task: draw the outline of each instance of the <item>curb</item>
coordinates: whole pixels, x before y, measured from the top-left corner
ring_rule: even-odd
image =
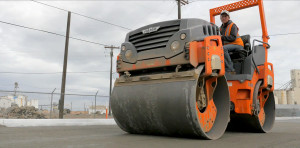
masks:
[[[0,119],[0,126],[11,127],[25,127],[44,126],[80,126],[99,125],[116,125],[116,122],[113,120],[115,119]]]

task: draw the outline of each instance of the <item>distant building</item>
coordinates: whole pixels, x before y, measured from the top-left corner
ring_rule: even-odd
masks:
[[[20,108],[22,106],[26,106],[27,104],[27,99],[28,97],[24,95],[15,95],[17,96],[11,95],[6,95],[8,96],[4,96],[1,98],[6,98],[11,100],[13,102],[11,103],[17,104]]]
[[[296,103],[299,104],[300,104],[300,70],[293,69],[292,71],[291,69],[291,80],[292,86],[291,91],[293,91],[293,96],[295,100]]]
[[[38,108],[38,100],[36,99],[28,100],[28,97],[27,96],[18,94],[19,95],[13,96],[15,95],[9,95],[0,97],[0,108],[6,108],[11,107],[12,104],[15,104],[19,106],[19,107],[28,106],[32,106],[36,108]]]
[[[0,97],[0,109],[3,108],[5,109],[11,107],[12,103],[12,100],[7,98],[8,97]]]
[[[274,90],[275,99],[275,103],[278,104],[287,104],[287,91],[285,90]]]
[[[275,100],[276,103],[279,104],[300,104],[300,70],[293,69],[290,73],[291,75],[291,83],[290,88],[286,89],[274,90]]]
[[[96,109],[95,111],[95,106],[89,106],[89,109],[88,110],[89,114],[94,114],[95,112],[99,112],[101,114],[106,114],[106,106],[102,105],[98,105],[97,107],[96,105]]]
[[[38,108],[38,104],[39,106],[38,101],[37,99],[32,99],[28,101],[27,102],[27,106],[32,106],[36,108]]]
[[[292,88],[300,88],[300,70],[292,69],[290,75],[291,73],[291,78]]]

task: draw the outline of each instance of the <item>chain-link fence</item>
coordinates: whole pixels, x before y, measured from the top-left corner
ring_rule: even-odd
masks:
[[[59,116],[59,103],[60,93],[31,92],[27,91],[8,91],[0,90],[0,118],[17,119],[57,119]],[[64,118],[67,119],[101,118],[111,118],[113,117],[108,115],[109,109],[109,96],[91,94],[65,93],[64,113]]]

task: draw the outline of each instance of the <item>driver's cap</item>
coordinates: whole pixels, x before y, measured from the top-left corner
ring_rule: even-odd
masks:
[[[220,15],[225,14],[229,16],[230,16],[229,13],[229,11],[225,10],[223,10]]]

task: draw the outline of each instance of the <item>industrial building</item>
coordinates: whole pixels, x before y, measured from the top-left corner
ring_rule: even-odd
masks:
[[[0,108],[5,108],[5,109],[12,106],[14,104],[15,104],[20,107],[27,106],[32,106],[36,108],[38,108],[38,101],[37,99],[33,99],[29,100],[27,96],[19,94],[17,95],[13,95],[1,96],[0,99]]]
[[[0,97],[0,110],[2,108],[6,108],[4,109],[11,107],[12,103],[12,100],[5,97]]]
[[[288,83],[284,84],[285,86],[280,88],[274,91],[275,97],[275,103],[278,104],[300,104],[300,70],[298,69],[294,69],[290,71],[291,76],[291,80]]]

